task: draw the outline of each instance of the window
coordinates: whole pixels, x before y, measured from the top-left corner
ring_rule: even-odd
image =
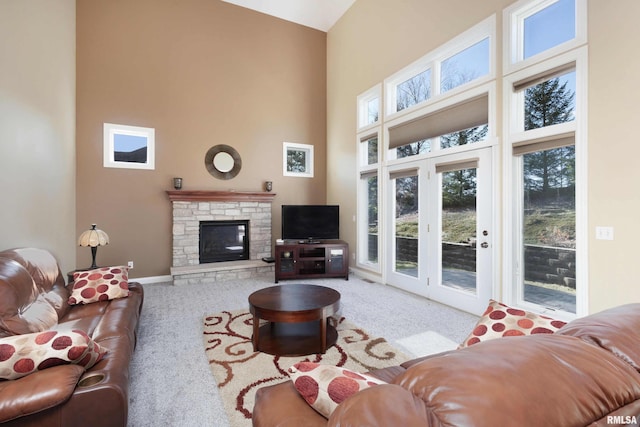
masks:
[[[511,25],[510,38],[504,42],[512,64],[505,64],[506,121],[505,139],[511,147],[506,154],[505,170],[511,170],[512,178],[505,181],[507,198],[513,197],[513,203],[506,202],[506,234],[514,237],[507,241],[506,277],[512,277],[505,289],[508,302],[538,311],[552,310],[568,318],[586,313],[586,202],[585,198],[586,172],[585,140],[586,122],[586,88],[584,73],[587,66],[587,47],[575,45],[584,38],[580,36],[586,17],[581,11],[584,6],[583,0],[534,0],[519,2],[505,10],[505,21]]]
[[[492,41],[495,33],[495,15],[474,26],[474,27],[385,80],[385,99],[387,115],[392,115],[419,105],[435,102],[438,97],[452,90],[473,82],[480,83],[482,78],[490,78],[493,74],[492,60],[494,50]]]
[[[401,111],[407,108],[421,103],[427,100],[431,97],[431,70],[426,70],[397,85],[396,90],[396,111]]]
[[[364,250],[364,255],[359,262],[373,266],[378,265],[379,241],[379,217],[378,212],[379,208],[378,189],[378,175],[374,173],[369,174],[363,174],[361,178],[363,190],[361,193],[365,195],[365,199],[362,204],[365,212],[364,216],[366,219],[362,236],[363,241],[361,246]]]
[[[381,86],[377,85],[359,96],[358,99],[358,127],[362,129],[374,125],[380,121],[380,108]]]
[[[284,142],[283,145],[283,176],[312,177],[314,176],[313,145]]]
[[[113,168],[121,168],[153,170],[155,167],[155,130],[151,128],[140,127],[107,123],[103,124],[103,166]]]
[[[505,10],[504,23],[505,45],[503,62],[505,73],[516,70],[538,61],[548,59],[558,53],[568,51],[586,43],[586,13],[587,7],[586,0],[520,0]]]
[[[373,165],[377,164],[379,160],[378,157],[378,139],[377,135],[375,136],[367,137],[362,141],[361,146],[363,161],[362,163],[365,165]]]
[[[443,61],[441,67],[441,71],[440,92],[444,93],[459,86],[489,74],[490,66],[490,48],[489,37],[459,52]]]
[[[434,150],[445,149],[474,143],[486,140],[489,132],[488,124],[489,118],[489,99],[488,88],[481,87],[477,90],[455,96],[445,101],[435,104],[431,107],[418,110],[409,116],[397,121],[391,121],[389,125],[389,159],[397,159],[414,156],[430,152]]]
[[[549,78],[539,83],[525,89],[524,98],[524,130],[529,130],[554,125],[575,120],[575,68],[574,70],[556,77]]]
[[[378,258],[380,241],[379,236],[379,183],[378,179],[380,163],[379,140],[379,128],[372,133],[362,133],[359,139],[360,161],[360,174],[358,190],[358,209],[360,221],[358,221],[358,265],[379,272],[379,262]]]
[[[523,58],[526,59],[573,39],[576,35],[575,14],[575,0],[559,0],[552,2],[546,2],[542,4],[552,3],[540,10],[528,16],[522,20],[523,30]]]

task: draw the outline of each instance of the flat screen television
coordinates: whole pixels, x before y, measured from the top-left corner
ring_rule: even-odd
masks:
[[[322,240],[333,239],[339,239],[339,205],[282,205],[282,239],[287,240],[297,240],[303,243],[314,243]]]

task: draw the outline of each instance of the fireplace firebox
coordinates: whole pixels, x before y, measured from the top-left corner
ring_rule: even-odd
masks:
[[[199,260],[200,264],[226,261],[245,260],[249,259],[249,220],[226,220],[222,221],[200,221]]]

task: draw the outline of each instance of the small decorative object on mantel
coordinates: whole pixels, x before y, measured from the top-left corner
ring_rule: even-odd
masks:
[[[173,179],[173,183],[174,189],[179,190],[182,188],[182,178],[178,177],[174,177]]]
[[[78,240],[78,245],[84,247],[91,247],[92,259],[92,264],[90,268],[93,269],[97,268],[96,262],[97,246],[103,246],[109,244],[109,238],[107,234],[103,231],[96,228],[96,224],[92,224],[92,228],[88,230],[83,232],[80,236]]]
[[[272,181],[265,181],[265,191],[270,192],[272,191],[273,187],[272,185]]]

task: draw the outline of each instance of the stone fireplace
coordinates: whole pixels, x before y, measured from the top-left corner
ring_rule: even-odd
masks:
[[[252,277],[273,272],[273,265],[263,262],[262,257],[271,257],[271,210],[274,193],[221,191],[183,191],[167,191],[173,206],[173,258],[171,272],[175,285],[198,283],[211,283],[216,281]],[[201,250],[200,233],[202,224],[235,224],[246,224],[245,232],[248,242],[248,249],[246,259],[230,260],[223,260],[219,262],[200,262]],[[226,246],[232,252],[237,253],[240,231],[236,231],[236,243],[228,241]],[[230,238],[228,229],[225,234]]]

